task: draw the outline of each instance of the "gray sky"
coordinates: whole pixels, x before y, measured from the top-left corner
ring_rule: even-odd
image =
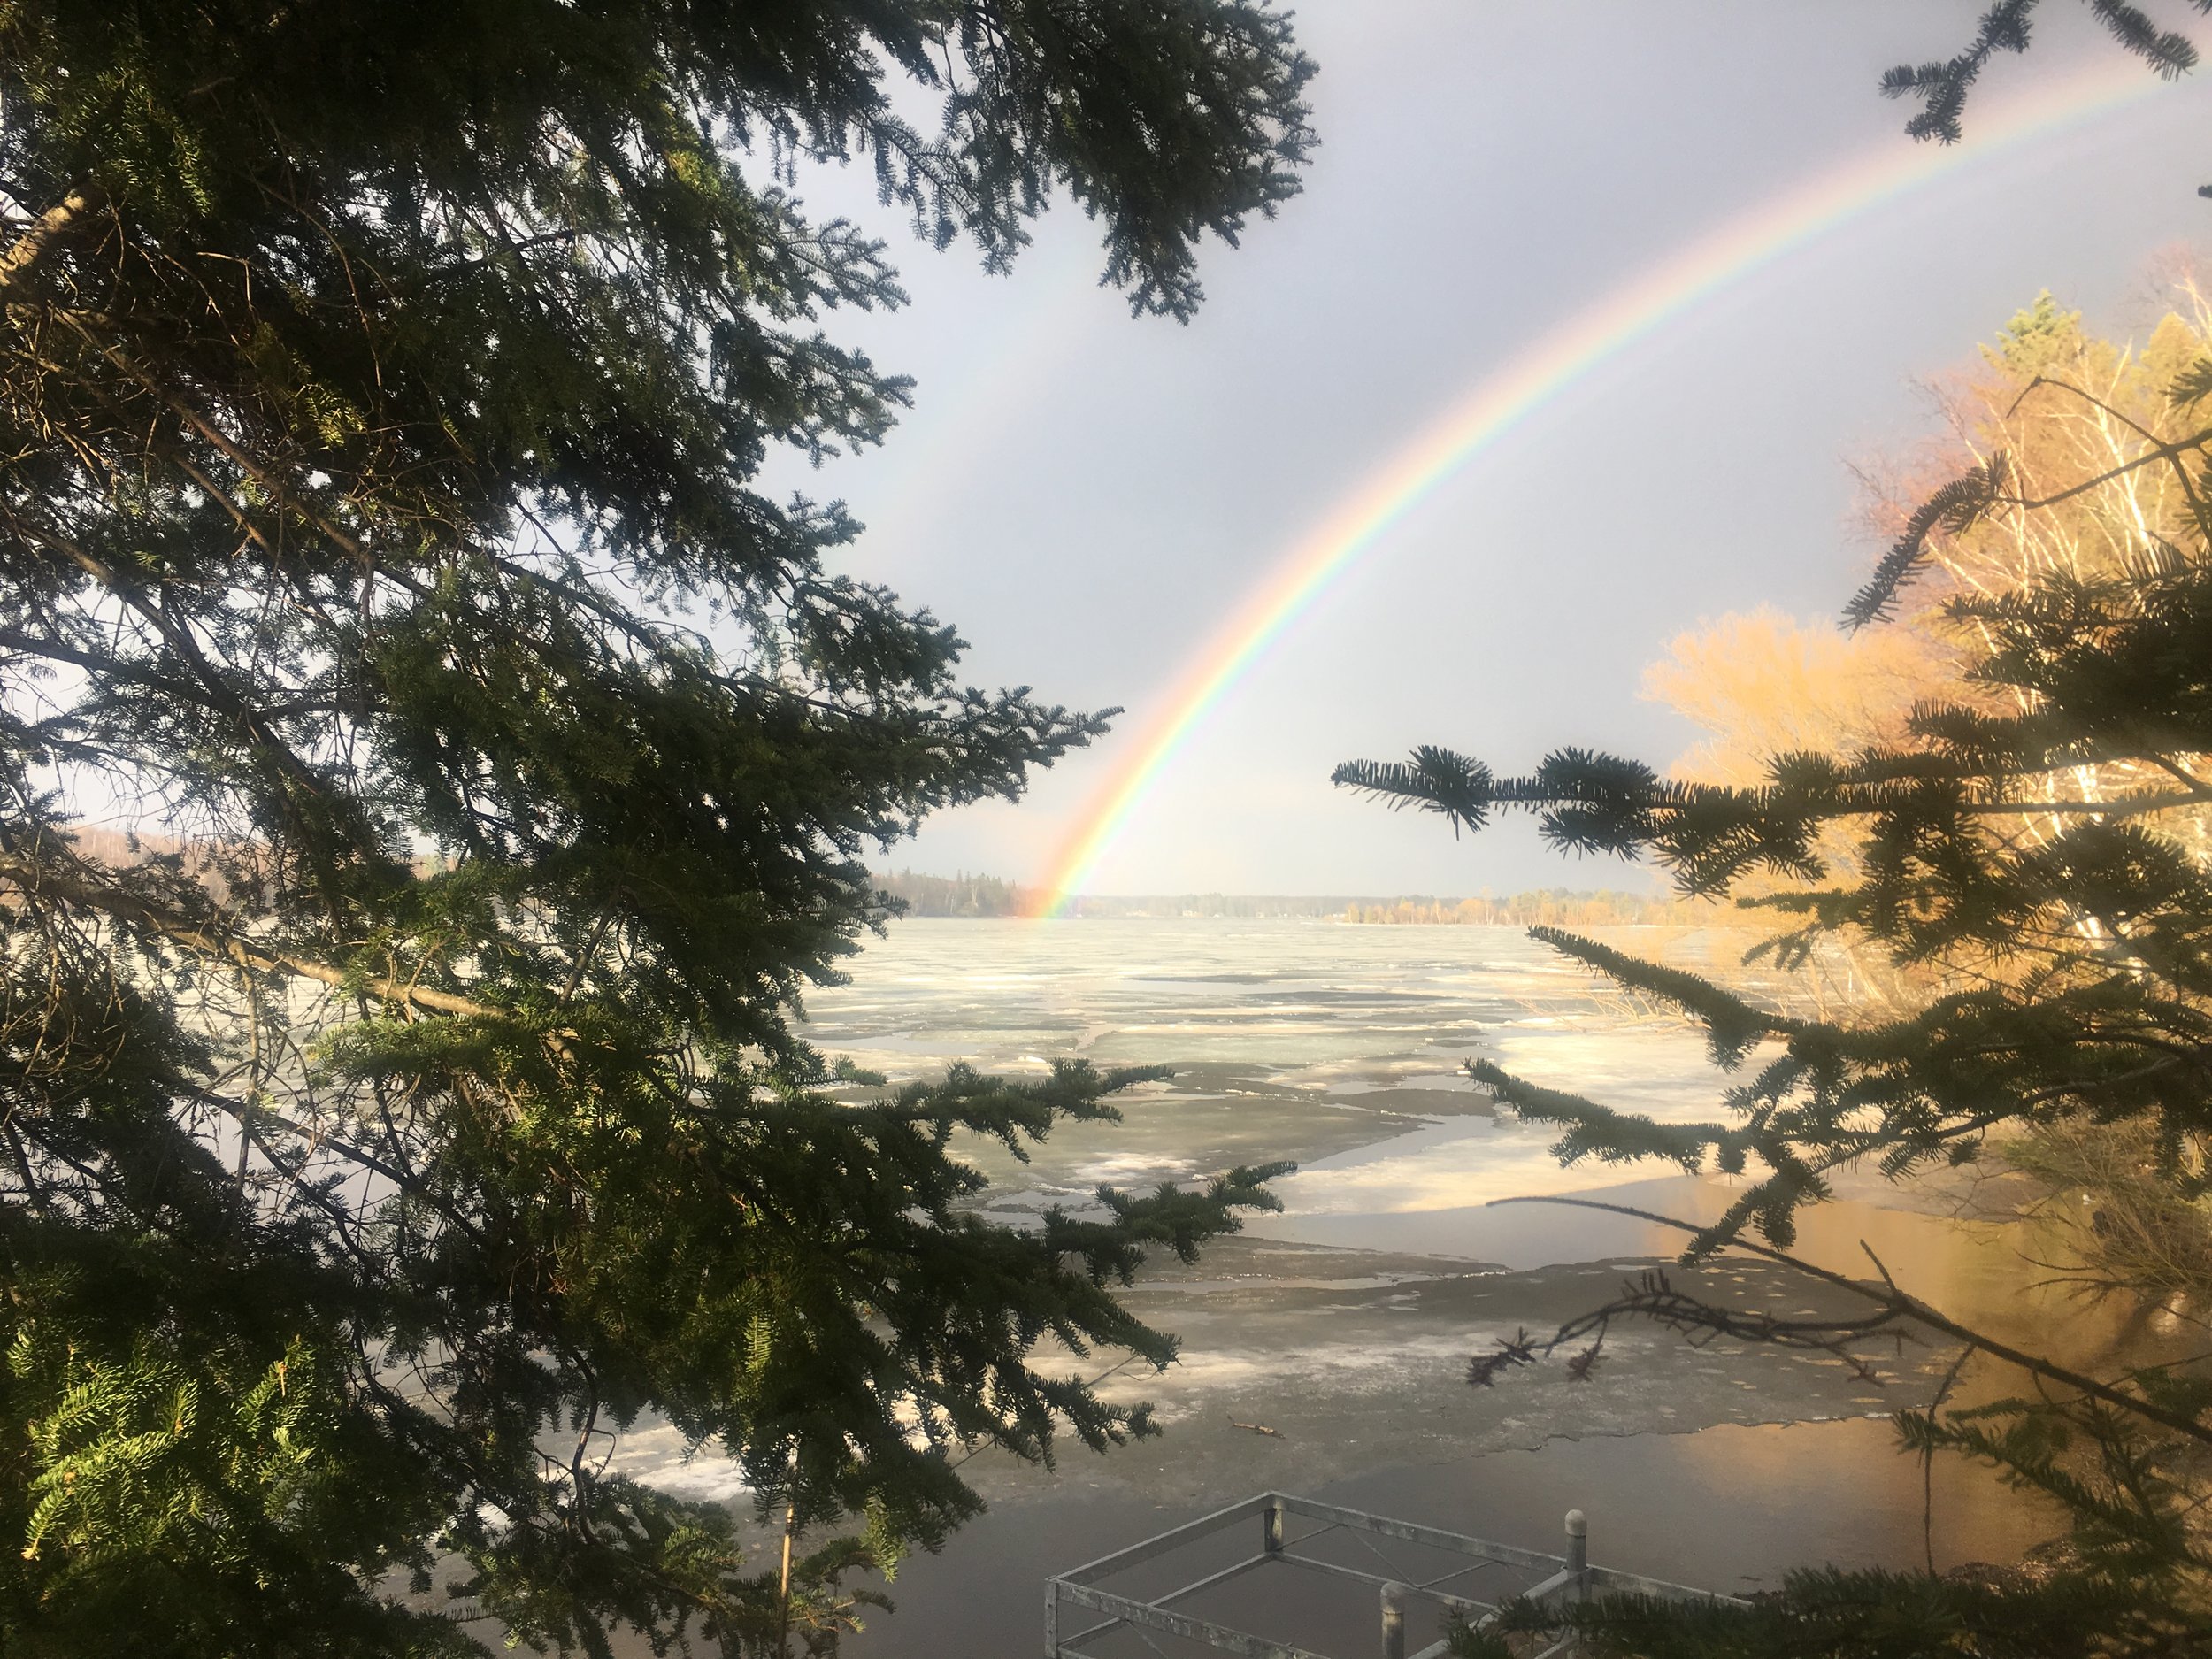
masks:
[[[1063,204],[1010,279],[986,278],[966,249],[937,255],[902,237],[859,171],[803,181],[810,204],[883,227],[916,303],[888,319],[832,319],[832,333],[918,379],[917,407],[882,449],[774,480],[847,502],[870,528],[848,565],[960,626],[977,684],[1025,683],[1070,706],[1125,705],[1114,735],[1046,774],[1025,803],[944,815],[888,864],[1033,879],[1212,633],[1331,504],[1519,347],[1704,232],[1870,147],[1910,145],[1874,83],[1890,64],[1947,55],[1970,37],[1980,0],[1705,1],[1309,0],[1297,12],[1322,143],[1302,197],[1206,262],[1207,309],[1192,326],[1136,319],[1096,286],[1095,228]],[[1591,376],[1463,471],[1336,587],[1196,734],[1129,825],[1091,885],[1099,892],[1446,892],[1641,883],[1632,869],[1558,859],[1517,823],[1457,843],[1432,820],[1392,814],[1330,787],[1333,763],[1442,741],[1515,770],[1565,742],[1615,749],[1663,765],[1692,741],[1686,725],[1636,695],[1643,670],[1674,634],[1724,611],[1770,603],[1807,617],[1832,617],[1876,551],[1853,526],[1849,460],[1909,446],[1932,428],[1916,380],[1959,361],[2044,287],[2113,333],[2139,333],[2155,313],[2147,266],[2176,248],[2212,247],[2212,69],[2110,116],[1973,162],[1732,288]],[[1999,63],[1987,85],[2005,96],[2117,52],[2069,7],[2054,4],[2029,57]]]

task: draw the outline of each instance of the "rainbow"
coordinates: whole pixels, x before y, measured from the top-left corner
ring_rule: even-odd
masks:
[[[1963,165],[2150,96],[2162,84],[2130,62],[2071,78],[2036,96],[1980,115],[1972,143],[1947,150],[1893,140],[1812,179],[1722,225],[1558,326],[1476,385],[1466,396],[1359,482],[1294,546],[1184,671],[1165,706],[1075,824],[1037,889],[1036,916],[1062,915],[1190,739],[1270,650],[1350,569],[1467,464],[1604,363],[1790,254]]]

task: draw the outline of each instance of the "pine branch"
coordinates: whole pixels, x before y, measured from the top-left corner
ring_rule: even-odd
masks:
[[[1701,975],[1647,961],[1559,928],[1540,926],[1529,929],[1529,936],[1588,966],[1622,986],[1647,993],[1682,1010],[1707,1029],[1716,1064],[1732,1069],[1757,1041],[1795,1035],[1806,1029],[1802,1023],[1761,1008]]]
[[[1432,745],[1417,748],[1409,763],[1348,762],[1337,766],[1332,775],[1333,784],[1378,798],[1395,810],[1409,806],[1445,816],[1456,835],[1462,830],[1479,831],[1487,820],[1494,799],[1490,770],[1481,763]]]
[[[1964,534],[2000,503],[2011,471],[2007,457],[2001,451],[1938,490],[1913,511],[1899,538],[1878,565],[1872,577],[1846,607],[1845,618],[1851,628],[1862,627],[1891,616],[1899,589],[1924,560],[1929,538],[1939,533],[1949,535]]]
[[[2029,50],[2032,16],[2040,0],[1995,0],[1982,15],[1972,42],[1948,60],[1892,68],[1880,80],[1880,91],[1886,97],[1919,97],[1923,110],[1908,122],[1906,131],[1914,138],[1955,144],[1963,136],[1962,114],[1970,93],[1992,58],[2001,52],[2018,55]],[[2179,31],[2162,30],[2135,0],[2087,0],[2089,10],[2113,39],[2147,65],[2161,79],[2174,80],[2195,67],[2200,55],[2193,42]],[[2204,0],[2191,0],[2200,12],[2212,11]]]
[[[515,1019],[515,1012],[433,987],[373,975],[362,975],[299,955],[257,947],[237,937],[211,931],[188,918],[149,902],[119,885],[84,880],[48,864],[31,860],[13,853],[0,853],[0,878],[15,882],[27,896],[63,902],[96,910],[156,935],[194,954],[250,971],[299,977],[338,989],[357,990],[397,1007],[426,1009],[458,1017],[503,1021]]]

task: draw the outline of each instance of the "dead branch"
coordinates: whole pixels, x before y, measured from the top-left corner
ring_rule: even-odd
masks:
[[[2212,1426],[1982,1333],[1951,1318],[1888,1282],[1880,1289],[1783,1252],[1739,1238],[1729,1241],[1730,1246],[1793,1268],[1873,1302],[1884,1311],[1876,1322],[1914,1321],[2035,1375],[2204,1444],[2212,1445]],[[1707,1231],[1701,1225],[1638,1208],[1572,1197],[1525,1197],[1494,1200],[1494,1204],[1531,1202],[1560,1204],[1626,1216],[1693,1234]]]

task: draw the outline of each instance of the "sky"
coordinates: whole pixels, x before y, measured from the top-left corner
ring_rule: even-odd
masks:
[[[987,276],[969,248],[932,253],[875,202],[864,168],[802,179],[812,211],[846,213],[886,235],[914,303],[895,315],[832,317],[828,332],[916,380],[916,404],[879,450],[771,469],[769,486],[844,501],[868,528],[844,566],[958,626],[974,684],[1019,684],[1071,708],[1125,707],[1112,734],[1041,775],[1024,800],[941,814],[879,864],[1044,883],[1225,624],[1279,573],[1301,537],[1515,352],[1714,229],[1839,165],[1915,148],[1875,83],[1891,64],[1947,56],[1971,35],[1979,0],[1832,0],[1817,4],[1310,0],[1295,12],[1322,147],[1281,217],[1204,254],[1205,308],[1193,324],[1139,318],[1097,280],[1099,229],[1063,202],[1009,277]],[[1563,858],[1517,820],[1457,841],[1436,818],[1392,812],[1331,787],[1333,764],[1440,741],[1514,772],[1570,743],[1669,763],[1696,734],[1638,690],[1671,637],[1727,611],[1765,606],[1831,618],[1880,550],[1858,525],[1851,463],[1909,451],[1937,430],[1924,380],[1963,359],[2045,288],[2108,334],[2140,336],[2161,309],[2153,271],[2179,252],[2212,250],[2212,69],[2168,88],[2140,69],[2146,95],[2062,130],[1979,153],[1972,107],[1962,164],[1713,295],[1601,364],[1478,456],[1367,549],[1191,732],[1083,877],[1091,893],[1450,894],[1647,884],[1636,868]],[[2076,7],[2051,7],[2028,56],[1999,61],[1985,81],[1986,109],[2125,58]]]

